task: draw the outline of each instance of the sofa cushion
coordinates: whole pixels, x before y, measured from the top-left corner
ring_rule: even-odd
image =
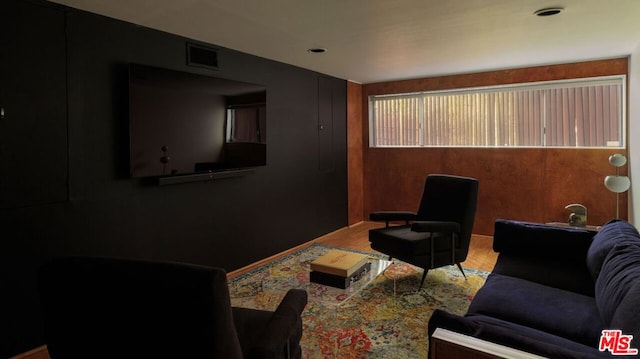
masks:
[[[522,279],[491,273],[485,283],[475,296],[468,310],[468,314],[476,314],[489,316],[546,332],[593,347],[597,347],[601,331],[605,328],[596,304],[595,298],[572,292],[539,284]]]
[[[602,319],[609,329],[620,329],[625,334],[632,334],[636,338],[640,338],[640,240],[637,245],[629,243],[616,245],[609,253],[605,260],[596,283],[596,300]]]
[[[605,259],[610,251],[618,244],[631,243],[637,243],[640,239],[640,235],[635,227],[626,221],[618,220],[614,220],[604,225],[594,237],[587,253],[587,266],[592,276],[594,281],[596,281]]]

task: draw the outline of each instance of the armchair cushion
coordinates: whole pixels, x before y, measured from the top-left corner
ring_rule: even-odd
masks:
[[[417,232],[431,232],[456,233],[460,231],[460,224],[456,222],[444,221],[420,221],[412,223],[411,230]]]
[[[447,266],[451,261],[451,238],[449,233],[435,232],[436,233],[411,231],[411,225],[404,225],[377,229],[369,231],[369,239],[371,243],[371,247],[376,250],[409,263],[423,267],[427,265],[430,252],[430,241],[434,240],[434,251],[436,254],[436,262],[438,262],[438,253],[442,253]]]

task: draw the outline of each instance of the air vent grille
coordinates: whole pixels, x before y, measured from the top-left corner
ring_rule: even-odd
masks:
[[[187,45],[187,65],[197,67],[201,67],[218,70],[218,61],[217,52],[215,49],[189,43]]]

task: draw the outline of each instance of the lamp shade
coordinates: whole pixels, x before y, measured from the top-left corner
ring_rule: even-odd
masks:
[[[616,167],[620,167],[626,164],[627,160],[627,159],[624,155],[617,153],[610,156],[609,159],[610,164]]]
[[[627,191],[630,187],[630,181],[628,177],[624,176],[606,176],[604,180],[604,184],[607,189],[613,192],[617,193],[621,193]]]

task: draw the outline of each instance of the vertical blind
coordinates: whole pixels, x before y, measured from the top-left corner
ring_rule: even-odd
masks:
[[[624,76],[616,76],[565,81],[549,82],[486,88],[476,88],[408,94],[377,96],[370,97],[370,143],[372,147],[464,146],[473,147],[624,147]]]

